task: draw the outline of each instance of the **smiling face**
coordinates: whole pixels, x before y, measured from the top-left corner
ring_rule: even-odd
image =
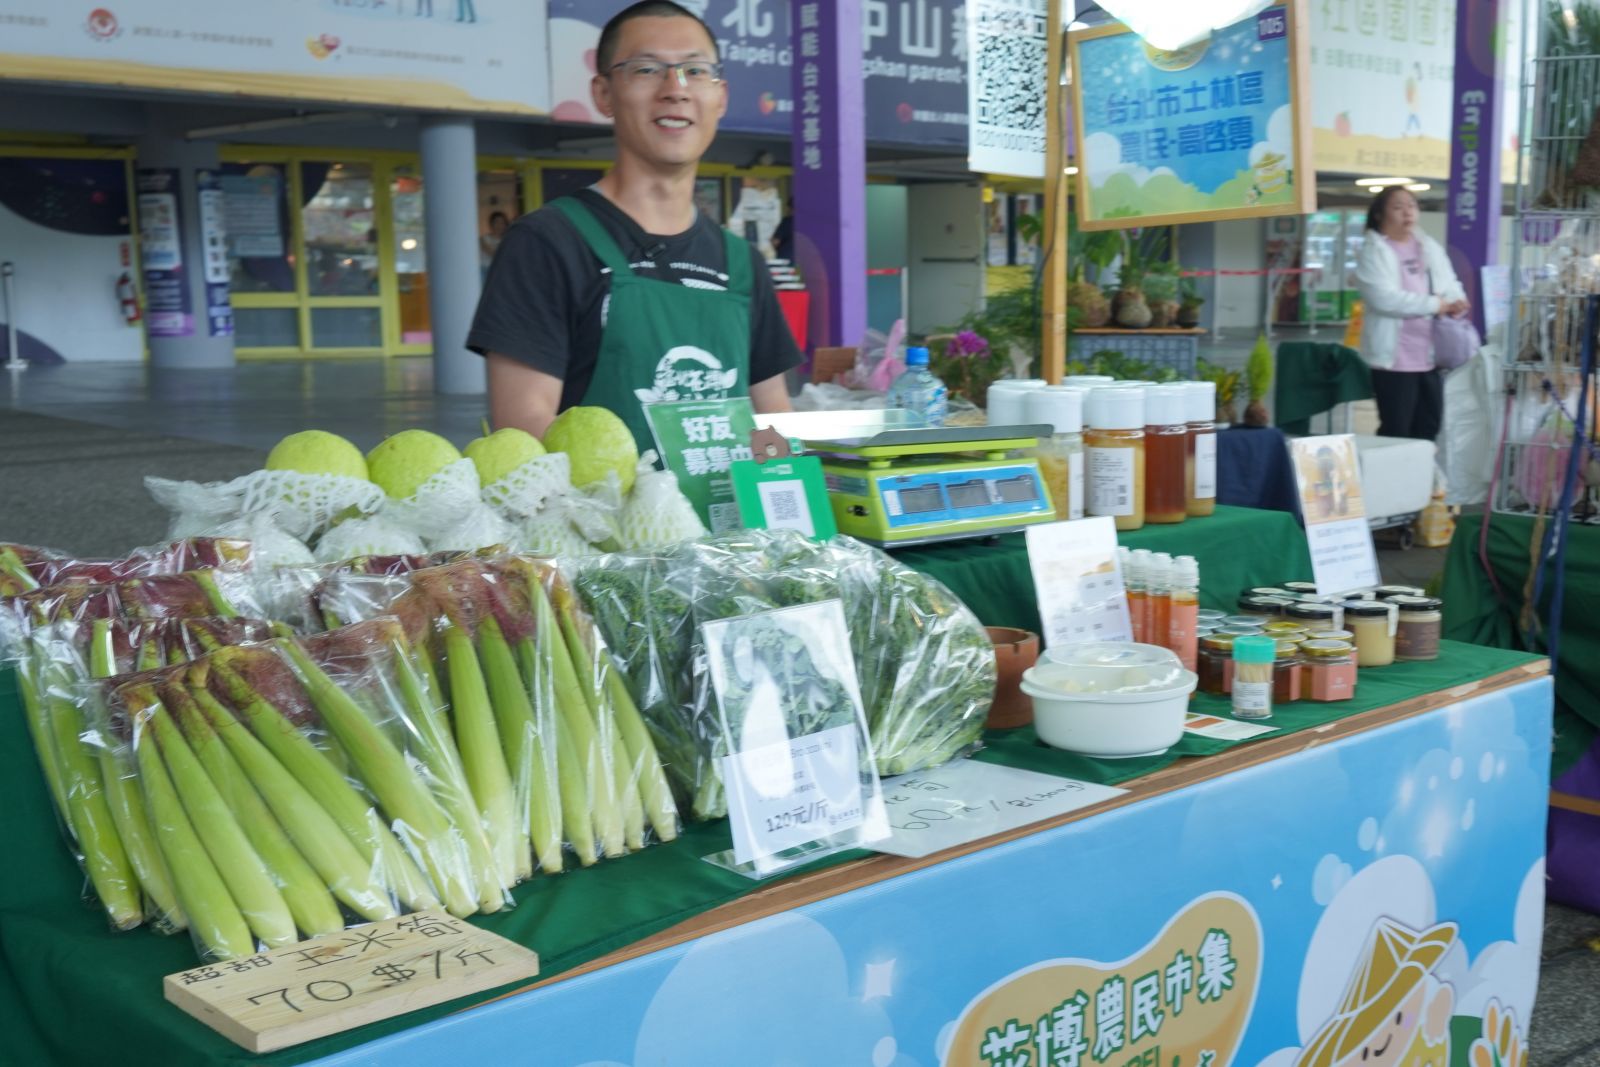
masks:
[[[1426,993],[1426,984],[1419,984],[1363,1044],[1337,1063],[1335,1067],[1399,1067],[1402,1057],[1412,1046],[1416,1033],[1422,1022],[1422,1014]]]
[[[708,149],[716,133],[717,123],[728,108],[726,83],[686,84],[676,71],[633,78],[624,68],[598,72],[591,85],[595,108],[614,121],[618,153],[653,168],[674,168],[695,165]],[[691,18],[669,16],[632,18],[620,27],[612,65],[631,60],[650,60],[664,66],[691,61],[716,62],[715,46],[702,26]]]

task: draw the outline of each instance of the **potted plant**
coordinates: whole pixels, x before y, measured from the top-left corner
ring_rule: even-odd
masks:
[[[1196,366],[1196,376],[1201,380],[1213,382],[1216,387],[1216,407],[1215,420],[1219,428],[1225,428],[1236,421],[1236,407],[1239,389],[1242,381],[1241,372],[1226,369],[1203,359],[1199,359]]]
[[[1199,295],[1197,280],[1186,276],[1180,279],[1180,290],[1178,311],[1175,319],[1177,326],[1185,328],[1197,328],[1200,322],[1199,309],[1206,301]]]
[[[1159,328],[1169,327],[1175,323],[1179,306],[1178,295],[1181,281],[1177,264],[1164,260],[1153,263],[1146,269],[1143,288],[1147,303],[1151,311],[1151,326]]]
[[[981,408],[986,408],[988,388],[995,380],[1007,376],[1011,369],[1010,361],[1006,356],[994,351],[986,338],[970,329],[964,329],[955,333],[932,356],[932,371],[945,383],[950,396],[964,398]]]
[[[1245,377],[1250,399],[1244,417],[1245,426],[1264,427],[1269,425],[1270,421],[1264,401],[1266,394],[1272,383],[1274,370],[1272,351],[1266,335],[1261,333],[1247,360]]]
[[[1085,232],[1078,227],[1075,213],[1068,213],[1068,264],[1069,276],[1066,297],[1067,307],[1076,313],[1076,325],[1088,328],[1103,327],[1112,320],[1111,304],[1098,280],[1116,259],[1122,248],[1121,236],[1114,230]],[[1093,266],[1095,281],[1088,280],[1086,270]]]
[[[1131,231],[1123,231],[1123,241],[1122,262],[1118,273],[1117,289],[1112,302],[1113,319],[1118,326],[1131,329],[1143,328],[1150,325],[1151,313],[1143,291],[1145,276],[1144,264],[1140,255],[1140,242],[1131,236]]]

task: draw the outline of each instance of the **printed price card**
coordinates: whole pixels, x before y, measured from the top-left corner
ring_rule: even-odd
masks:
[[[1109,516],[1029,526],[1025,535],[1046,647],[1094,641],[1131,640],[1132,635],[1124,584],[1117,559],[1115,522]]]
[[[1359,461],[1353,435],[1332,435],[1294,439],[1289,443],[1318,594],[1333,595],[1373,587],[1381,581],[1370,529],[1365,511]]]
[[[1243,722],[1229,718],[1190,712],[1186,714],[1185,730],[1196,735],[1217,740],[1230,741],[1242,741],[1277,732],[1279,728]]]
[[[959,760],[929,771],[898,776],[882,783],[891,836],[873,847],[876,851],[914,859],[1092,805],[1125,793],[1123,789],[971,760]]]
[[[164,998],[239,1045],[257,1054],[283,1048],[537,975],[538,956],[522,946],[442,912],[427,911],[357,927],[242,959],[200,965],[164,978]]]
[[[735,867],[762,877],[829,852],[858,846],[883,835],[881,797],[842,606],[836,599],[708,623],[702,626],[725,756],[718,759],[718,771],[726,791]]]

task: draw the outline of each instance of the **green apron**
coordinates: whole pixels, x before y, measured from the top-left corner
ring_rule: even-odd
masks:
[[[642,408],[647,403],[746,396],[749,386],[751,256],[745,241],[725,232],[728,281],[727,290],[701,289],[635,275],[620,248],[591,211],[576,198],[564,197],[551,202],[572,222],[593,252],[611,272],[609,303],[594,375],[582,399],[582,405],[605,407],[620,416],[631,430],[641,450],[656,447]]]

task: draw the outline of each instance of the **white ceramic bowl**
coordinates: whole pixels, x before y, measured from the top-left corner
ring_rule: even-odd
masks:
[[[1073,691],[1072,669],[1048,661],[1022,673],[1021,690],[1033,699],[1035,729],[1043,742],[1063,750],[1103,758],[1128,758],[1161,754],[1182,738],[1189,697],[1197,685],[1197,674],[1180,668],[1172,672],[1170,685],[1158,688],[1144,687],[1131,692]]]

